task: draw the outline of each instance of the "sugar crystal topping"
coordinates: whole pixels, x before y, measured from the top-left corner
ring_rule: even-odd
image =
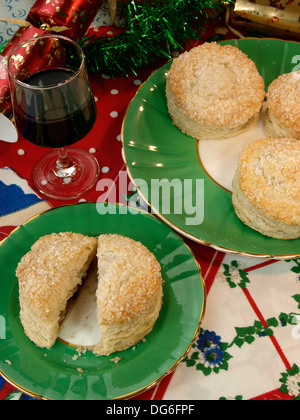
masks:
[[[254,62],[245,54],[237,48],[229,45],[221,46],[216,43],[206,43],[183,54],[175,59],[168,75],[168,79],[179,106],[190,117],[206,125],[236,127],[246,123],[251,117],[260,111],[265,96],[264,83],[263,79],[259,74]]]
[[[300,136],[300,70],[298,71],[282,75],[272,82],[269,87],[267,96],[269,109],[279,122],[286,127],[294,131],[297,136]]]
[[[153,254],[142,244],[127,238],[116,235],[103,235],[99,238],[98,255],[99,272],[100,280],[97,295],[101,305],[99,305],[101,315],[106,323],[123,322],[129,321],[133,317],[147,310],[152,305],[152,300],[156,295],[162,283],[160,265]]]
[[[85,265],[87,258],[87,252],[92,252],[96,245],[96,239],[77,234],[69,233],[60,233],[42,237],[32,246],[31,251],[26,254],[19,263],[16,273],[19,281],[20,292],[42,317],[47,318],[50,313],[57,315],[57,311],[60,311],[63,300],[70,289],[74,288],[73,280],[68,281],[69,278],[74,279],[80,270],[80,266]]]
[[[254,143],[244,150],[241,156],[240,165],[241,172],[240,185],[247,198],[259,209],[269,216],[291,225],[300,225],[300,140],[292,139],[265,139]]]

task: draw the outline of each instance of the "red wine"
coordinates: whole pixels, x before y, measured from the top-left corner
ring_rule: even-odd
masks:
[[[86,136],[92,128],[96,119],[96,109],[94,100],[87,80],[81,77],[70,79],[75,75],[74,71],[62,69],[53,69],[34,74],[23,81],[28,87],[23,86],[16,90],[13,97],[14,105],[14,117],[17,128],[23,137],[32,143],[43,147],[54,148],[66,147],[77,142]]]

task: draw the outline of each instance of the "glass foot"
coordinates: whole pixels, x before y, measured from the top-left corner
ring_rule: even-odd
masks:
[[[57,150],[53,151],[46,155],[38,162],[33,171],[33,182],[38,191],[47,197],[58,200],[73,200],[82,196],[92,189],[99,178],[100,172],[100,167],[98,162],[92,154],[80,149],[70,148],[65,150],[64,161],[60,158]]]

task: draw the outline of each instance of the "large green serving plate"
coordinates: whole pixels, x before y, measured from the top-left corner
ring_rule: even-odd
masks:
[[[214,181],[201,164],[198,155],[198,141],[185,135],[173,125],[168,113],[167,103],[165,91],[166,85],[166,74],[171,66],[171,62],[154,73],[146,83],[142,85],[129,107],[123,124],[122,137],[123,135],[124,158],[130,177],[137,187],[141,195],[161,218],[167,224],[177,231],[193,240],[222,251],[254,257],[267,258],[273,257],[280,258],[295,258],[300,256],[300,240],[284,241],[266,237],[244,225],[235,214],[232,202],[232,194]],[[271,82],[281,74],[296,70],[299,66],[300,44],[296,42],[289,42],[273,39],[249,39],[245,39],[221,42],[221,44],[230,44],[238,47],[250,57],[256,63],[258,70],[265,80],[266,90]],[[196,202],[196,180],[203,180],[204,190],[203,204],[204,208],[204,220],[196,226],[186,223],[191,207],[186,211],[171,210],[176,208],[176,195],[171,194],[170,211],[164,211],[162,204],[163,200],[157,195],[162,193],[157,190],[151,191],[151,180],[165,180],[170,181],[177,179],[184,185],[184,180],[189,180],[194,183],[189,190],[184,190],[186,196],[192,195],[192,199]]]
[[[199,267],[192,253],[179,236],[157,218],[144,212],[118,205],[86,204],[63,207],[47,212],[33,219],[18,229],[0,245],[1,260],[0,273],[0,319],[1,323],[0,336],[0,373],[10,382],[18,388],[34,397],[56,400],[93,400],[126,399],[148,389],[159,382],[163,377],[174,370],[190,349],[193,341],[197,338],[204,315],[206,302],[205,286]],[[83,355],[76,361],[77,349],[59,340],[51,350],[39,349],[24,334],[19,317],[18,282],[15,275],[15,270],[21,258],[42,235],[68,231],[94,236],[110,233],[117,233],[141,242],[156,256],[162,267],[162,274],[164,281],[164,296],[162,310],[153,330],[147,337],[145,342],[141,342],[135,347],[109,356],[97,357],[90,351]],[[116,364],[110,359],[121,357],[120,361]]]

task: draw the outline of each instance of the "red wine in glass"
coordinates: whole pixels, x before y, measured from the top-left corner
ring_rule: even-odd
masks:
[[[14,110],[15,121],[19,131],[28,141],[39,146],[50,148],[59,148],[66,147],[77,142],[86,136],[92,128],[96,119],[96,111],[94,100],[90,97],[78,108],[75,102],[78,94],[76,85],[72,87],[73,92],[68,85],[63,89],[50,90],[37,100],[35,93],[27,92],[25,102],[20,105],[17,104]],[[69,70],[57,69],[37,73],[22,82],[31,86],[51,87],[63,83],[75,74]],[[40,118],[36,119],[35,106],[39,107]],[[74,98],[69,103],[65,99],[66,96]],[[54,104],[54,107],[48,106],[48,104]]]
[[[15,124],[20,134],[31,143],[41,147],[56,149],[43,157],[33,170],[33,181],[39,191],[50,198],[67,200],[80,197],[94,186],[99,176],[100,171],[99,164],[93,156],[84,150],[66,147],[72,145],[87,136],[93,127],[96,120],[96,107],[85,66],[83,52],[77,44],[67,38],[49,35],[27,41],[16,49],[9,58],[9,69],[11,90]],[[25,50],[29,53],[19,66],[20,55]]]

